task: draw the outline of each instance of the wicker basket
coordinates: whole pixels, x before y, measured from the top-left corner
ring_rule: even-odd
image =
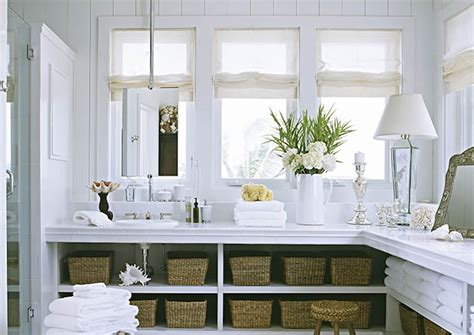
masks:
[[[354,328],[359,329],[368,329],[370,326],[371,315],[372,309],[372,302],[370,301],[350,301],[357,304],[359,308],[359,312],[358,316],[352,321]],[[347,328],[347,323],[342,322],[341,321],[340,326],[344,328]]]
[[[205,283],[209,265],[209,259],[205,253],[188,253],[168,252],[167,265],[168,284],[171,285],[183,286],[188,285],[204,285]]]
[[[233,285],[244,286],[266,286],[270,284],[271,256],[267,253],[255,253],[252,255],[230,255],[230,267],[232,275],[232,279]]]
[[[281,319],[281,327],[287,329],[315,329],[315,322],[311,314],[311,306],[314,301],[280,301]]]
[[[154,299],[152,300],[130,300],[130,304],[138,307],[139,311],[137,317],[136,317],[139,321],[139,326],[142,328],[150,328],[156,326],[156,315],[157,311],[158,299]]]
[[[424,333],[428,335],[450,335],[450,333],[436,324],[425,318],[424,318],[423,324],[424,322]]]
[[[270,328],[271,326],[272,309],[273,301],[271,300],[260,301],[250,300],[229,300],[230,308],[231,311],[232,327],[237,328]]]
[[[207,301],[172,301],[166,300],[165,304],[166,314],[166,320],[168,328],[205,328],[207,309]]]
[[[333,285],[344,286],[349,286],[351,285],[356,286],[369,285],[372,274],[372,259],[367,256],[357,256],[355,257],[334,257],[330,258],[331,282]]]
[[[423,317],[408,307],[402,304],[399,304],[399,310],[401,322],[402,329],[405,335],[424,335]],[[431,333],[427,333],[427,335],[432,335]]]
[[[68,263],[69,275],[71,284],[88,284],[102,282],[109,285],[111,277],[113,260],[113,252],[95,251],[90,251],[88,252],[82,252],[74,254],[68,257]]]
[[[321,285],[324,283],[326,266],[326,258],[313,256],[282,256],[283,276],[283,282],[287,285],[298,286]]]

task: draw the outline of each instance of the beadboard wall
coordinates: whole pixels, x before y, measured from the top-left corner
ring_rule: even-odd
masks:
[[[147,16],[148,0],[10,0],[8,6],[28,23],[37,22],[44,22],[64,40],[76,53],[75,69],[74,134],[74,199],[78,201],[88,200],[90,195],[85,186],[92,179],[101,176],[96,176],[96,135],[95,124],[97,109],[96,93],[97,79],[97,42],[98,16]],[[341,16],[376,17],[415,17],[416,34],[415,91],[423,94],[428,107],[436,120],[435,99],[433,93],[433,74],[435,67],[433,24],[433,13],[436,6],[442,7],[446,3],[459,0],[272,0],[154,0],[156,14],[163,16],[208,16],[211,21],[213,16],[316,16],[329,16],[337,18]],[[419,180],[419,200],[427,201],[434,200],[438,192],[433,185],[433,147],[431,143],[423,144],[423,171]],[[391,198],[391,192],[388,189],[383,197],[378,193],[368,197],[384,200]],[[333,198],[332,201],[341,201]]]

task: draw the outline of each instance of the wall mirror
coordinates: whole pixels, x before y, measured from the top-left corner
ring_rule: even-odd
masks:
[[[452,156],[449,162],[448,170],[446,174],[444,192],[439,207],[437,211],[433,230],[438,228],[444,224],[448,224],[451,230],[455,230],[461,233],[465,237],[474,239],[474,147],[473,146],[462,153]]]
[[[175,88],[157,88],[150,90],[146,88],[127,88],[122,90],[122,99],[115,103],[112,123],[112,137],[116,137],[112,141],[112,146],[115,146],[114,155],[116,173],[123,177],[146,177],[149,173],[156,177],[164,176],[169,177],[181,177],[184,173],[184,167],[183,158],[185,154],[184,140],[180,133],[185,131],[184,110],[181,116],[179,105],[179,90]]]

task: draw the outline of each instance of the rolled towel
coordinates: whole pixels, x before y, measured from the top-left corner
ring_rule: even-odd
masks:
[[[423,294],[421,294],[418,299],[417,302],[418,304],[429,311],[433,313],[436,313],[438,308],[440,307],[440,303],[432,298]]]
[[[72,316],[80,318],[90,316],[105,310],[106,311],[113,310],[119,307],[128,305],[128,299],[117,299],[113,297],[107,298],[93,298],[64,297],[66,298],[57,299],[51,302],[49,306],[50,313]]]
[[[430,297],[433,297],[435,300],[439,293],[440,293],[444,290],[440,288],[440,287],[430,282],[423,280],[419,286],[419,291],[420,293]]]
[[[388,267],[386,268],[385,269],[385,274],[386,274],[391,277],[397,280],[402,281],[403,281],[405,275],[404,272],[400,272],[396,270],[393,268]]]
[[[422,276],[423,280],[425,280],[437,286],[439,286],[438,282],[440,277],[441,277],[441,274],[425,268],[423,268],[422,271]]]
[[[77,224],[86,225],[91,225],[100,227],[103,226],[111,226],[115,224],[110,220],[108,218],[104,213],[93,211],[79,211],[74,213],[73,218],[73,222]]]
[[[279,212],[265,211],[235,211],[234,214],[234,218],[236,221],[239,220],[245,220],[264,219],[277,220],[282,221],[286,221],[287,217],[287,213],[284,211]]]
[[[417,265],[410,262],[405,262],[402,266],[402,267],[405,272],[406,273],[416,278],[422,278],[422,270],[423,268]]]
[[[474,305],[473,305],[469,307],[471,313],[474,313]]]
[[[402,259],[395,257],[391,256],[386,259],[386,265],[391,268],[395,269],[395,270],[400,272],[404,272],[403,268],[402,267],[404,262]]]
[[[411,300],[416,302],[419,299],[420,293],[413,289],[413,288],[404,285],[402,288],[402,294],[407,298]]]
[[[250,227],[277,227],[281,228],[285,226],[286,222],[281,220],[267,220],[262,219],[258,220],[240,220],[236,221],[237,225],[241,226]]]
[[[74,297],[83,298],[95,299],[96,298],[108,299],[127,300],[131,299],[131,295],[130,291],[123,289],[109,288],[105,288],[107,289],[97,290],[98,289],[86,290],[74,291],[73,294]]]
[[[463,317],[462,313],[458,312],[456,312],[445,306],[440,306],[437,310],[436,314],[441,318],[446,321],[455,326],[458,328],[462,328],[462,321]]]
[[[284,210],[284,204],[281,202],[273,200],[274,201],[254,201],[256,202],[241,201],[237,202],[235,209],[240,212],[241,211],[267,211],[280,212]]]
[[[442,305],[447,307],[456,312],[462,313],[463,299],[452,294],[451,292],[447,291],[442,291],[437,295],[437,299]]]
[[[406,274],[403,280],[404,287],[405,286],[407,286],[420,293],[420,287],[422,280],[409,274]]]
[[[453,278],[446,276],[442,275],[438,281],[439,286],[445,290],[446,290],[458,296],[458,297],[462,297],[463,293],[463,283]]]
[[[133,317],[114,316],[113,318],[94,320],[90,320],[57,314],[52,313],[46,316],[44,320],[44,325],[48,328],[56,328],[78,332],[89,332],[94,331],[103,333],[116,332],[126,328],[130,329],[138,327],[138,321]]]
[[[386,277],[384,280],[386,287],[390,288],[401,294],[403,286],[401,282],[395,280],[391,277]]]

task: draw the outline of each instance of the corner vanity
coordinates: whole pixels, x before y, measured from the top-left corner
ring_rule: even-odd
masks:
[[[127,286],[135,298],[144,297],[158,299],[158,327],[139,329],[139,334],[225,334],[313,334],[311,329],[303,330],[285,329],[280,326],[278,301],[296,299],[353,299],[366,299],[372,301],[372,312],[369,328],[357,330],[357,334],[402,334],[398,303],[402,303],[453,334],[467,334],[470,326],[469,306],[474,305],[474,241],[468,240],[458,244],[428,239],[426,233],[415,233],[409,230],[384,228],[373,226],[364,228],[343,224],[309,227],[287,224],[285,228],[243,228],[229,222],[216,222],[208,225],[192,225],[181,223],[175,228],[127,227],[114,226],[101,228],[68,224],[45,227],[45,233],[51,269],[56,274],[51,285],[50,299],[70,295],[74,289],[69,282],[65,260],[71,253],[82,250],[106,250],[114,252],[111,287],[118,287],[118,273],[125,267],[125,263],[142,265],[140,243],[149,243],[148,263],[153,269],[152,281],[146,286]],[[286,252],[316,252],[322,254],[330,254],[335,251],[349,254],[362,251],[372,257],[372,279],[368,286],[336,286],[328,284],[317,286],[287,286],[282,283],[277,264],[279,255]],[[462,324],[455,325],[421,306],[409,296],[400,293],[384,284],[385,261],[389,255],[450,277],[462,285]],[[231,284],[228,260],[229,253],[242,250],[267,251],[273,256],[272,281],[269,286],[235,286]],[[166,280],[166,254],[170,251],[182,251],[205,252],[209,258],[209,271],[205,286],[169,286]],[[202,329],[167,329],[164,324],[164,301],[169,297],[180,297],[202,299],[208,300],[206,328]],[[228,300],[234,298],[251,298],[273,299],[272,327],[268,329],[236,329],[231,327]],[[330,334],[330,328],[326,326],[324,334]]]

